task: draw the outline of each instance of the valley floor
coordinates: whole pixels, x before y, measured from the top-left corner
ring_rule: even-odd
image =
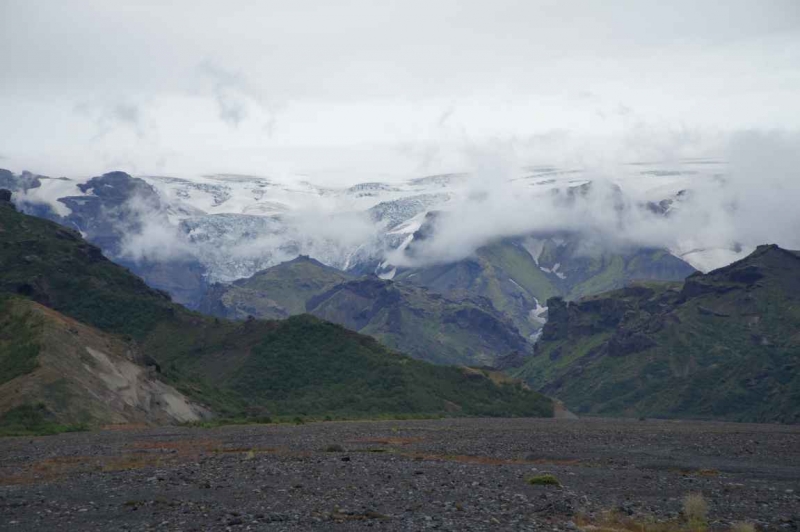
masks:
[[[761,529],[800,530],[800,427],[698,422],[613,420],[455,419],[422,421],[339,422],[288,425],[233,426],[210,429],[173,427],[153,429],[115,428],[93,433],[73,433],[49,437],[0,439],[0,530],[364,530],[570,530],[599,521],[602,511],[611,509],[637,518],[677,519],[686,493],[702,493],[709,505],[708,519],[711,529],[728,529],[733,522],[749,521]],[[545,473],[554,474],[564,487],[530,485],[526,480]]]

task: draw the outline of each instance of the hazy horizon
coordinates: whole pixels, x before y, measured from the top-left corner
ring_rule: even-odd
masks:
[[[795,1],[574,2],[406,2],[394,6],[358,1],[337,4],[265,2],[135,2],[72,0],[37,2],[0,1],[0,59],[5,77],[0,92],[0,113],[9,129],[0,142],[0,167],[85,178],[117,168],[135,174],[196,175],[223,172],[263,175],[308,175],[325,182],[345,183],[470,169],[470,149],[501,145],[525,163],[594,166],[658,157],[723,156],[730,136],[745,131],[798,131],[800,119],[800,5]]]

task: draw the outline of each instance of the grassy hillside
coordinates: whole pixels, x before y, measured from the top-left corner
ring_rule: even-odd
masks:
[[[308,311],[319,317],[372,336],[387,345],[419,359],[441,364],[460,364],[484,366],[495,366],[499,358],[511,353],[530,354],[531,346],[509,321],[497,313],[491,305],[467,299],[456,302],[413,286],[372,278],[364,278],[339,285],[308,301]]]
[[[397,277],[397,281],[420,286],[454,299],[481,297],[485,298],[514,324],[523,335],[530,336],[540,328],[541,324],[530,318],[530,310],[537,308],[537,301],[545,302],[547,298],[559,295],[558,289],[545,273],[541,271],[527,251],[509,241],[505,241],[481,248],[475,256],[455,263],[439,265],[405,271]]]
[[[455,263],[408,270],[398,275],[397,281],[418,285],[455,299],[463,297],[486,297],[499,312],[503,312],[525,336],[540,331],[543,321],[534,316],[549,298],[559,296],[572,300],[624,286],[634,280],[681,280],[695,271],[688,264],[662,250],[643,249],[623,250],[613,253],[602,250],[586,249],[580,235],[565,235],[561,237],[509,239],[486,246],[478,250],[474,256]]]
[[[323,414],[357,416],[380,414],[552,415],[552,401],[517,384],[495,385],[491,380],[457,368],[440,368],[396,354],[372,339],[305,315],[281,322],[251,320],[235,322],[207,317],[171,303],[166,295],[151,289],[125,269],[105,259],[97,248],[84,242],[79,235],[53,223],[19,213],[8,203],[0,203],[0,292],[28,298],[80,322],[135,345],[153,366],[160,368],[162,378],[193,399],[224,416],[304,414]],[[13,345],[11,357],[2,356],[5,379],[32,371],[32,352],[25,355],[25,341],[0,337],[0,345]],[[291,383],[290,390],[280,383]]]
[[[307,312],[377,339],[384,344],[418,359],[441,364],[494,365],[499,358],[515,352],[525,355],[530,353],[531,346],[506,317],[496,311],[490,303],[484,300],[465,299],[454,301],[412,285],[369,277],[356,279],[307,257],[299,257],[228,285],[215,287],[215,291],[208,295],[201,309],[221,317],[244,319],[251,315],[257,318],[282,318]]]
[[[215,285],[201,303],[199,308],[201,312],[231,319],[245,319],[251,316],[264,319],[280,319],[307,312],[306,303],[312,297],[324,292],[337,285],[352,279],[349,275],[337,269],[326,266],[319,262],[306,256],[300,256],[295,259],[256,273],[251,277],[233,282],[229,285]]]
[[[800,256],[774,246],[762,246],[749,257],[720,270],[691,276],[683,283],[643,283],[569,304],[556,298],[549,302],[550,318],[533,357],[516,373],[528,383],[564,401],[569,408],[582,413],[711,418],[745,421],[800,421]]]

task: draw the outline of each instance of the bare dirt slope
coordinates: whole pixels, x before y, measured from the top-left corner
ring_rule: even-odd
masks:
[[[0,440],[0,530],[388,530],[572,530],[597,521],[605,509],[640,519],[679,519],[682,498],[688,493],[702,493],[709,505],[708,520],[711,529],[728,530],[733,522],[749,521],[761,529],[792,531],[800,527],[800,427],[719,423],[611,420],[459,419],[455,420],[315,423],[303,425],[263,425],[212,429],[180,428],[113,430],[38,438],[11,438]],[[530,486],[526,479],[545,473],[552,473],[564,486]]]
[[[43,403],[56,422],[69,424],[84,423],[133,423],[160,424],[174,422],[196,421],[207,415],[206,410],[192,402],[172,387],[159,380],[155,366],[148,367],[143,356],[134,345],[119,338],[82,324],[53,310],[33,302],[19,299],[9,302],[6,312],[20,319],[38,350],[33,371],[23,374],[0,385],[0,414],[24,404]]]

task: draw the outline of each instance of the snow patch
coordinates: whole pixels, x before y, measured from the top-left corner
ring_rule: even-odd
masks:
[[[548,307],[542,306],[538,300],[539,299],[534,298],[535,308],[529,311],[529,319],[533,322],[542,325],[546,324],[546,319],[544,316],[548,309]]]
[[[567,278],[566,274],[563,273],[558,271],[560,267],[560,263],[556,263],[552,268],[548,268],[542,267],[540,265],[540,270],[541,270],[546,273],[553,274],[560,278],[561,279],[565,279]]]
[[[537,239],[529,237],[524,239],[522,243],[523,248],[528,252],[534,261],[537,266],[539,265],[539,259],[544,250],[544,248],[546,241],[543,239]]]
[[[377,276],[381,279],[388,280],[392,280],[395,276],[397,272],[397,268],[394,268],[388,272],[380,274]]]

